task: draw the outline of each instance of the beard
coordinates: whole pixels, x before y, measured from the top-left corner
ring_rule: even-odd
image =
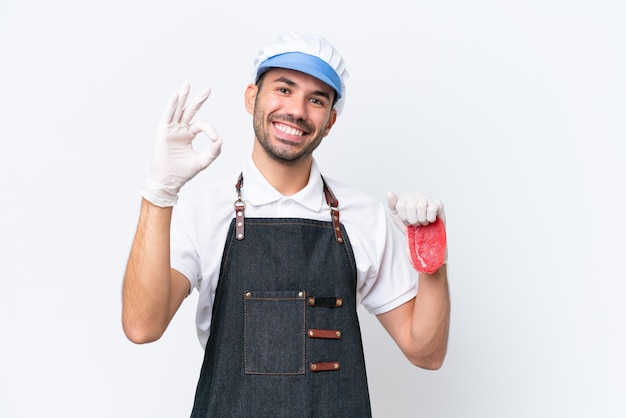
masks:
[[[256,138],[267,154],[273,159],[287,165],[296,165],[308,159],[319,145],[324,137],[323,132],[320,132],[305,148],[293,149],[287,142],[283,142],[278,138],[277,143],[273,143],[271,139],[271,135],[268,128],[273,120],[281,120],[296,124],[302,131],[309,132],[315,130],[303,121],[287,116],[279,116],[266,118],[266,115],[256,110],[253,117],[253,125]],[[264,123],[267,118],[268,126]]]

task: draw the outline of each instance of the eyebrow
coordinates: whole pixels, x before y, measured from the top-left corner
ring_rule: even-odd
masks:
[[[289,86],[293,87],[297,86],[297,83],[296,83],[290,79],[284,76],[281,76],[273,80],[275,82],[281,82],[286,84]],[[313,92],[314,95],[320,96],[325,98],[329,100],[331,100],[331,94],[326,91],[318,90]]]

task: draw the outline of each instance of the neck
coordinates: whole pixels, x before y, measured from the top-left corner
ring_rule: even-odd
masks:
[[[285,196],[290,196],[295,194],[304,188],[308,184],[313,158],[311,157],[293,164],[288,164],[279,161],[271,157],[265,153],[261,146],[255,143],[252,154],[252,159],[256,166],[269,183],[279,192]]]

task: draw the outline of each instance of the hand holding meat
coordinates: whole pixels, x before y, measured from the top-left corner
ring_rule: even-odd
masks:
[[[445,215],[442,202],[440,200],[421,193],[405,193],[399,199],[395,193],[390,192],[387,197],[391,217],[394,223],[407,237],[407,249],[411,263],[417,271],[432,274],[447,262],[447,240],[445,226]]]

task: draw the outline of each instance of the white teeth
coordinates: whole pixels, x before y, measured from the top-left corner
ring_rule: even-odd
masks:
[[[280,131],[286,134],[295,136],[299,136],[303,135],[303,131],[281,124],[275,124],[276,128]]]

